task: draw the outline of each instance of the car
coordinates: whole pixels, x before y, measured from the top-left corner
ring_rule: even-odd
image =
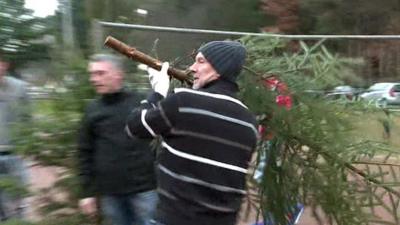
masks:
[[[383,108],[389,107],[387,106],[392,105],[400,105],[400,83],[389,82],[385,82],[383,83],[376,83],[369,87],[365,92],[360,95],[361,100],[367,101],[370,104],[375,104],[375,106]]]
[[[360,92],[359,89],[353,87],[348,85],[344,85],[342,86],[338,86],[336,87],[332,90],[326,93],[325,98],[332,100],[338,100],[353,101],[357,100],[359,92]]]

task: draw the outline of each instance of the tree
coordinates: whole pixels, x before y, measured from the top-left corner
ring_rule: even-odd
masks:
[[[302,33],[317,34],[349,34],[372,35],[397,34],[400,32],[398,11],[400,7],[399,1],[395,0],[371,1],[366,2],[358,0],[354,1],[333,0],[325,1],[306,0],[302,2],[300,13],[301,20],[301,24],[300,28]],[[399,41],[381,40],[357,40],[355,41],[338,41],[330,45],[347,55],[360,56],[364,58],[366,63],[364,67],[360,72],[367,80],[374,81],[398,80],[398,73],[397,62],[400,45]]]
[[[43,19],[32,17],[32,10],[24,9],[24,0],[2,0],[0,3],[0,49],[3,53],[10,61],[12,64],[12,71],[20,67],[29,60],[47,59],[49,58],[48,51],[48,44],[44,38],[44,35],[48,33],[48,32]]]
[[[261,10],[268,15],[273,15],[276,19],[275,26],[262,28],[265,32],[283,33],[295,33],[298,31],[300,23],[299,13],[300,5],[298,0],[285,0],[281,1],[277,0],[261,0]]]
[[[248,49],[248,71],[242,78],[241,97],[248,107],[258,115],[260,125],[265,129],[258,150],[258,161],[266,166],[258,168],[264,173],[258,182],[254,183],[259,194],[255,204],[259,206],[261,215],[267,219],[275,221],[279,225],[287,224],[289,209],[299,202],[311,208],[320,224],[336,224],[351,225],[372,223],[377,224],[398,224],[400,220],[398,212],[400,205],[400,186],[396,171],[400,168],[400,164],[397,160],[391,161],[390,156],[400,156],[398,152],[381,143],[377,143],[357,137],[351,132],[354,128],[350,119],[369,110],[360,105],[345,105],[309,94],[305,90],[321,89],[342,83],[345,77],[351,75],[353,61],[330,53],[321,41],[309,47],[304,42],[300,42],[301,49],[293,54],[288,50],[287,42],[272,38],[242,38]],[[279,80],[282,93],[270,92],[270,80],[271,76]],[[376,211],[385,212],[385,218],[381,217]],[[287,98],[292,99],[283,104],[279,103]]]
[[[61,53],[54,56],[53,60],[57,61],[54,66],[56,72],[65,76],[62,85],[57,87],[55,91],[50,93],[47,100],[36,102],[33,117],[37,118],[27,123],[17,125],[16,133],[16,143],[17,147],[16,151],[20,154],[28,157],[43,166],[55,166],[65,171],[55,185],[40,192],[35,193],[41,200],[40,208],[38,213],[42,216],[41,220],[36,224],[45,225],[58,225],[62,224],[69,225],[95,224],[79,212],[77,208],[80,190],[80,186],[76,171],[77,153],[76,142],[77,134],[82,115],[88,99],[93,99],[95,94],[89,83],[88,76],[86,71],[87,65],[87,61],[79,57],[75,59],[67,58]],[[60,200],[57,196],[61,194],[66,197]]]
[[[373,164],[379,168],[372,171],[360,171],[353,165],[357,162],[368,166],[375,155],[398,154],[389,152],[384,146],[366,141],[361,142],[350,138],[351,123],[347,119],[350,113],[341,105],[312,98],[304,94],[304,90],[329,87],[341,83],[344,78],[353,74],[349,65],[353,61],[331,54],[321,42],[310,47],[300,41],[300,51],[294,52],[287,49],[284,41],[277,39],[257,39],[243,38],[249,50],[248,73],[244,77],[241,98],[251,109],[259,115],[260,123],[268,128],[274,135],[274,139],[261,141],[258,152],[267,154],[264,176],[257,188],[262,195],[259,201],[263,215],[272,217],[283,225],[285,221],[285,214],[287,207],[298,201],[315,208],[322,207],[324,214],[332,223],[345,224],[362,224],[366,219],[364,209],[376,204],[386,207],[395,222],[399,220],[393,210],[398,204],[398,192],[387,183],[383,173],[374,173],[391,163],[384,161]],[[53,94],[46,112],[39,112],[36,116],[43,119],[32,121],[31,125],[22,129],[22,137],[19,141],[19,151],[34,158],[44,164],[61,166],[66,169],[65,177],[57,185],[69,193],[67,201],[46,207],[48,213],[63,208],[76,209],[77,191],[75,172],[76,131],[86,100],[94,96],[87,83],[85,68],[87,62],[79,57],[67,60],[57,54],[56,59],[59,74],[68,75],[65,85],[66,91]],[[211,20],[196,21],[199,17],[197,13],[208,12],[207,7],[197,2],[192,3],[182,0],[177,0],[157,6],[151,1],[101,1],[93,0],[84,8],[97,15],[92,17],[119,22],[130,22],[138,18],[130,14],[140,4],[149,5],[150,9],[158,9],[164,7],[151,21],[161,21],[166,25],[170,25],[166,19],[173,11],[177,16],[172,20],[177,25],[191,24],[194,20],[197,27],[215,29],[223,28],[223,22],[231,19],[234,15],[236,7],[245,5],[245,1],[239,1],[234,4],[224,1],[219,2],[211,1],[211,7],[224,6],[231,12],[215,25]],[[265,79],[272,73],[287,84],[293,99],[293,107],[289,111],[274,104],[276,96],[264,86]],[[85,224],[79,214],[73,210],[70,214],[45,218],[40,224],[59,224],[63,221],[70,225],[75,224]],[[381,193],[388,194],[393,199],[394,205],[388,207],[378,200]],[[174,46],[169,47],[175,49],[183,45],[182,39],[173,39]],[[210,18],[219,19],[220,10],[211,11]],[[136,39],[134,35],[113,31],[129,39]],[[172,50],[163,54],[165,60],[173,58]],[[241,26],[247,23],[244,16],[239,16]],[[153,43],[154,39],[147,32],[145,37]],[[83,7],[82,3],[74,1],[73,6]],[[275,148],[265,149],[267,143]],[[382,178],[382,182],[377,182],[377,177]],[[201,42],[196,38],[195,43]],[[189,18],[182,21],[182,17]],[[391,164],[397,168],[398,164]],[[353,176],[355,180],[347,178]]]
[[[266,27],[265,31],[283,33],[322,34],[336,34],[340,35],[352,34],[367,35],[390,34],[397,34],[400,30],[398,23],[399,17],[397,12],[400,6],[399,2],[395,0],[371,1],[366,2],[358,0],[353,1],[333,0],[324,1],[308,0],[301,1],[295,0],[260,0],[262,9],[266,14],[274,16],[276,21],[274,26]],[[353,40],[349,41],[341,40],[326,42],[326,46],[345,55],[363,58],[365,62],[364,66],[359,68],[359,74],[365,77],[367,81],[393,80],[397,80],[399,69],[396,67],[400,45],[398,41],[378,40]]]

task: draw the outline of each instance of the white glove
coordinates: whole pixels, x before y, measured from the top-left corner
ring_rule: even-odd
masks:
[[[170,84],[170,80],[167,71],[169,67],[169,63],[165,61],[162,65],[161,70],[159,71],[149,67],[147,70],[149,75],[149,79],[152,87],[154,91],[160,94],[165,97],[166,97],[169,89]]]

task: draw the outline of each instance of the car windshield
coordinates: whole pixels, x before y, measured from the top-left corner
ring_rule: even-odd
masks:
[[[377,90],[381,90],[385,89],[391,85],[392,84],[386,83],[378,83],[373,85],[367,90],[372,91]]]

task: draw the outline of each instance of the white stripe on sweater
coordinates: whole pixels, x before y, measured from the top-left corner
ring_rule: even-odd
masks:
[[[141,120],[143,125],[152,136],[155,137],[157,136],[150,126],[148,124],[145,118],[147,111],[145,108],[143,111],[142,109],[141,116]]]
[[[177,156],[190,160],[195,161],[206,164],[218,167],[224,168],[230,170],[236,171],[247,174],[248,172],[248,170],[237,166],[225,163],[198,156],[197,156],[180,151],[173,148],[163,141],[162,144],[162,146],[166,148],[168,151]]]
[[[234,118],[230,117],[220,114],[210,111],[206,110],[188,107],[180,107],[178,110],[183,113],[188,113],[204,115],[209,116],[215,118],[221,119],[226,121],[231,122],[248,127],[249,128],[254,132],[256,136],[258,135],[258,131],[257,130],[253,125],[253,124]]]
[[[176,93],[183,92],[187,92],[199,95],[215,98],[225,100],[227,100],[235,103],[238,104],[247,109],[248,107],[245,105],[240,101],[239,100],[229,96],[220,94],[215,94],[201,91],[191,90],[193,89],[181,88],[175,88],[174,91]]]
[[[126,125],[125,128],[126,133],[127,133],[130,138],[133,138],[133,134],[132,134],[128,125]]]
[[[239,189],[212,183],[206,182],[202,180],[194,178],[179,174],[173,172],[160,164],[158,165],[159,169],[170,176],[174,178],[182,181],[199,185],[207,187],[213,189],[223,192],[230,192],[242,194],[246,194],[246,191],[242,189]]]

